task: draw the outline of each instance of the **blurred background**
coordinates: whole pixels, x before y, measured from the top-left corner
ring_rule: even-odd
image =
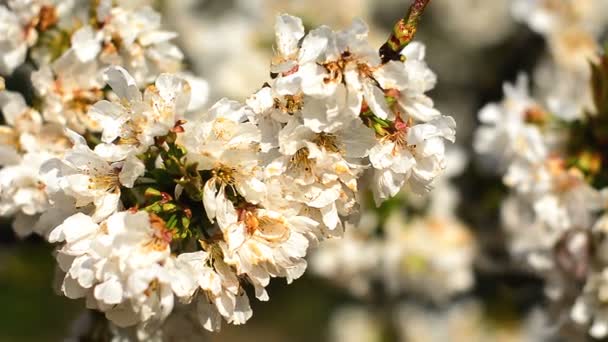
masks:
[[[364,208],[361,223],[341,241],[332,242],[311,254],[309,269],[303,278],[288,286],[281,281],[271,282],[269,302],[253,302],[254,317],[244,326],[224,325],[221,333],[203,335],[209,341],[533,341],[548,340],[545,314],[538,309],[543,300],[541,281],[511,263],[499,222],[499,200],[504,191],[499,175],[487,174],[472,153],[471,142],[478,109],[487,102],[501,100],[503,81],[514,80],[519,71],[532,71],[545,51],[543,39],[512,19],[509,0],[433,0],[421,22],[417,40],[425,42],[428,65],[438,74],[438,85],[430,94],[443,114],[454,116],[458,124],[458,142],[451,152],[450,170],[429,199],[398,197],[378,209]],[[272,53],[274,17],[283,12],[302,17],[308,29],[325,23],[336,29],[346,28],[354,18],[361,17],[370,25],[370,40],[379,48],[395,21],[405,14],[410,2],[405,0],[313,0],[305,1],[253,0],[169,0],[156,2],[169,28],[179,33],[178,44],[185,51],[189,68],[210,82],[210,104],[222,97],[243,100],[263,85]],[[52,249],[36,236],[18,244],[8,221],[4,222],[0,233],[0,341],[60,341],[78,326],[83,304],[57,296],[49,285],[54,279]]]

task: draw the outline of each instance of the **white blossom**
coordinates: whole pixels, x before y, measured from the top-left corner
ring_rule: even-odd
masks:
[[[102,143],[95,147],[96,152],[111,160],[121,160],[131,154],[143,152],[154,143],[154,137],[166,135],[184,115],[190,99],[190,88],[187,82],[180,78],[169,74],[161,74],[156,80],[155,84],[148,86],[142,94],[138,88],[135,80],[126,70],[120,67],[111,67],[106,70],[105,75],[107,82],[119,98],[115,101],[101,100],[93,105],[90,110],[89,115],[98,121],[102,129]]]
[[[97,154],[88,147],[84,138],[70,131],[70,138],[74,145],[65,155],[62,159],[51,159],[42,168],[48,179],[52,179],[57,185],[51,192],[62,191],[75,199],[75,204],[77,208],[86,206],[92,203],[96,206],[92,218],[98,222],[112,214],[120,208],[120,186],[132,187],[135,179],[141,175],[145,170],[142,162],[133,155],[120,162],[110,162]]]

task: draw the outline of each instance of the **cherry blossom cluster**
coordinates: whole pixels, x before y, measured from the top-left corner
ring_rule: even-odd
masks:
[[[66,217],[48,212],[49,207],[57,209],[65,204],[64,214],[69,212],[69,205],[62,200],[55,200],[61,205],[50,205],[49,199],[51,184],[47,184],[38,169],[49,159],[63,156],[73,145],[66,129],[85,136],[88,144],[95,145],[103,128],[95,115],[90,113],[91,106],[97,102],[116,95],[106,90],[105,69],[113,65],[121,65],[134,75],[138,87],[144,87],[161,72],[180,71],[182,55],[178,48],[169,42],[176,34],[160,30],[160,15],[143,1],[76,1],[16,0],[0,6],[0,39],[3,47],[0,52],[0,73],[8,77],[8,83],[30,83],[35,98],[26,102],[27,92],[8,90],[0,92],[0,103],[5,123],[0,134],[2,142],[0,207],[0,215],[15,216],[14,227],[19,237],[35,232],[44,236]],[[206,83],[187,74],[181,74],[200,95],[188,104],[189,110],[201,107],[206,99]]]
[[[606,91],[608,84],[608,61],[598,42],[600,32],[607,27],[596,17],[603,12],[604,1],[534,1],[522,0],[513,2],[513,14],[547,39],[549,52],[534,73],[534,87],[531,92],[528,76],[522,73],[514,84],[504,84],[504,98],[501,102],[487,104],[479,113],[480,128],[476,132],[474,147],[485,163],[501,175],[509,195],[502,205],[502,222],[509,237],[509,247],[513,255],[532,271],[546,279],[546,295],[565,304],[568,315],[573,321],[589,328],[589,333],[596,338],[608,336],[608,321],[604,312],[607,261],[604,250],[606,228],[606,192],[607,168],[606,141],[608,113]]]
[[[63,277],[60,290],[68,298],[85,298],[87,308],[98,310],[117,327],[135,327],[140,340],[156,336],[176,306],[193,313],[203,328],[216,332],[223,321],[243,325],[252,315],[248,291],[261,301],[270,299],[265,288],[272,278],[285,278],[289,283],[304,274],[308,248],[329,237],[342,236],[346,223],[356,217],[360,200],[361,177],[367,178],[377,206],[402,190],[424,195],[432,188],[434,179],[446,168],[445,141],[455,141],[455,121],[440,113],[425,93],[435,86],[436,78],[424,61],[425,49],[421,43],[410,43],[423,1],[416,1],[407,23],[408,42],[396,30],[391,40],[401,42],[392,50],[373,49],[367,41],[367,28],[361,20],[341,32],[322,26],[306,33],[301,19],[284,14],[277,16],[275,54],[270,64],[270,79],[243,103],[222,99],[203,112],[199,110],[207,95],[205,82],[181,71],[182,53],[170,41],[176,34],[161,30],[160,15],[143,1],[11,1],[1,8],[0,39],[11,48],[0,51],[4,75],[27,66],[35,70],[28,77],[35,91],[34,101],[27,101],[18,91],[0,91],[0,104],[6,123],[1,132],[0,215],[15,216],[14,229],[22,237],[34,232],[58,245],[55,255]]]

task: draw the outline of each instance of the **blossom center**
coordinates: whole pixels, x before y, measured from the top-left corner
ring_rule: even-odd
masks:
[[[341,152],[337,138],[334,134],[322,132],[318,134],[313,140],[314,143],[323,148],[329,152],[333,152],[337,153]]]
[[[306,147],[298,150],[290,159],[289,168],[303,170],[308,173],[312,171],[312,163],[309,158],[309,151]]]
[[[91,175],[89,171],[89,189],[97,189],[113,193],[120,191],[120,183],[118,175],[119,173],[119,169],[113,169],[107,173]]]
[[[215,178],[220,182],[227,185],[231,185],[235,184],[236,181],[234,175],[236,171],[234,168],[226,167],[227,166],[222,166],[213,170],[212,169],[212,174],[214,178]]]

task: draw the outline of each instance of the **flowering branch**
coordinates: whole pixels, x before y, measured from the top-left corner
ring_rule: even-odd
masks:
[[[377,205],[395,196],[404,186],[419,194],[426,194],[446,164],[444,143],[455,141],[455,120],[439,112],[425,93],[435,86],[435,77],[424,61],[425,49],[421,43],[410,44],[403,58],[383,62],[367,41],[366,24],[356,20],[348,30],[334,31],[325,26],[306,32],[301,18],[279,14],[276,26],[276,53],[271,63],[271,79],[244,103],[223,99],[204,112],[199,112],[202,81],[180,70],[183,54],[170,41],[174,34],[160,30],[157,13],[148,6],[124,8],[112,2],[92,3],[77,8],[91,24],[65,30],[67,39],[59,44],[34,32],[30,41],[17,37],[12,43],[19,58],[0,58],[12,63],[0,67],[0,73],[9,74],[25,62],[40,68],[32,73],[36,108],[29,108],[21,94],[0,90],[0,106],[7,123],[0,131],[6,135],[4,159],[0,158],[2,186],[0,190],[0,215],[23,215],[37,224],[20,235],[36,232],[57,245],[57,257],[70,261],[59,265],[65,274],[62,291],[69,298],[91,297],[88,307],[100,310],[113,325],[135,328],[143,341],[174,312],[174,302],[184,303],[183,311],[194,312],[205,329],[217,332],[223,319],[232,324],[244,324],[252,315],[247,289],[252,287],[258,300],[269,300],[266,288],[272,278],[298,279],[305,271],[308,248],[331,236],[341,236],[347,221],[357,214],[363,172],[373,172],[372,192]],[[402,29],[395,29],[396,54],[409,42],[426,1],[415,3]],[[15,6],[11,24],[17,32],[24,29],[19,18],[34,13],[30,21],[37,23],[49,14],[36,6],[22,15]],[[69,17],[73,13],[57,6],[57,16]],[[32,198],[18,199],[25,187]],[[418,80],[410,74],[429,76]]]
[[[394,25],[392,33],[384,44],[380,48],[379,52],[383,62],[385,63],[391,60],[400,60],[400,53],[413,39],[417,30],[418,23],[424,11],[430,0],[415,0],[408,10],[408,14]]]

